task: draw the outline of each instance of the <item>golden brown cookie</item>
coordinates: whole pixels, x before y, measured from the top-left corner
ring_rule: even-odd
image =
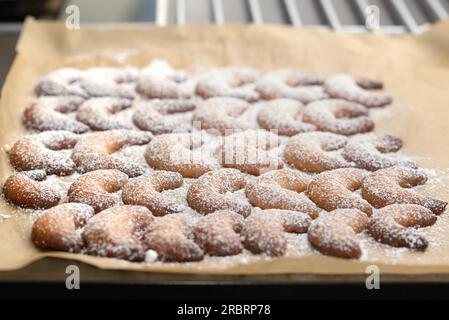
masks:
[[[89,127],[95,131],[101,131],[119,129],[129,129],[131,127],[116,117],[116,114],[131,107],[132,102],[128,99],[113,97],[101,97],[99,98],[92,98],[85,101],[77,110],[76,119]]]
[[[277,148],[281,142],[277,135],[267,131],[258,129],[259,130],[248,130],[230,135],[223,139],[223,143],[217,148],[217,157],[224,168],[234,168],[246,173],[254,175],[259,175],[272,170],[281,169],[284,165],[277,154],[273,154],[272,150]]]
[[[339,135],[327,132],[308,132],[299,134],[291,138],[287,143],[284,150],[284,157],[286,161],[294,165],[297,169],[308,172],[320,172],[340,168],[350,167],[351,164],[343,159],[341,155],[335,153],[334,151],[341,149],[346,145],[348,139],[344,136]]]
[[[57,205],[62,198],[62,194],[44,182],[47,177],[45,171],[39,170],[25,172],[15,173],[7,178],[3,186],[3,194],[8,201],[20,207],[32,209],[46,209]]]
[[[142,167],[130,161],[126,161],[113,154],[125,146],[136,145],[143,145],[148,143],[152,137],[151,133],[131,130],[111,130],[87,134],[81,137],[73,149],[72,158],[77,165],[81,173],[102,169],[114,169],[119,170],[125,173],[130,177],[134,177],[142,174],[146,171]]]
[[[312,246],[325,255],[333,256],[342,258],[355,259],[360,258],[362,251],[357,234],[364,230],[368,222],[368,218],[366,214],[356,209],[337,209],[319,217],[312,222],[308,230],[308,239]]]
[[[26,128],[30,130],[42,131],[63,130],[75,133],[83,133],[89,130],[88,126],[76,120],[71,118],[68,114],[76,111],[84,101],[84,98],[77,96],[45,96],[43,97],[39,97],[33,100],[28,104],[23,113],[22,121]]]
[[[246,184],[246,178],[244,174],[235,169],[220,169],[206,173],[192,183],[189,188],[187,194],[187,201],[189,206],[201,213],[208,214],[218,210],[230,210],[238,213],[246,217],[251,213],[251,205],[244,199],[240,198],[233,194],[235,192],[244,188]]]
[[[377,136],[372,134],[368,134],[366,135],[356,136],[350,139],[343,150],[342,156],[348,161],[352,161],[359,167],[367,170],[374,171],[393,166],[405,166],[413,168],[416,168],[416,163],[410,160],[397,158],[393,157],[391,153],[399,151],[402,147],[403,144],[401,138],[390,135]]]
[[[154,75],[143,75],[139,80],[137,84],[136,91],[141,95],[149,99],[175,99],[188,98],[189,94],[182,89],[178,82],[173,79],[169,77],[158,76]]]
[[[224,210],[220,210],[212,213],[201,218],[195,226],[193,233],[195,241],[203,249],[205,253],[214,256],[226,256],[235,255],[241,253],[243,249],[240,239],[240,232],[244,223],[244,218],[239,214],[232,211]]]
[[[88,204],[94,208],[95,212],[99,212],[113,206],[121,205],[122,201],[118,192],[124,187],[128,180],[128,176],[124,173],[118,170],[110,169],[112,170],[97,170],[86,173],[77,178],[71,185],[68,191],[68,198],[70,202],[74,202]]]
[[[356,103],[338,99],[326,99],[310,103],[305,110],[303,116],[303,121],[315,125],[318,131],[323,131],[330,132],[342,135],[352,135],[358,133],[363,133],[371,131],[374,129],[374,122],[369,116],[369,110],[362,105]]]
[[[49,249],[72,252],[79,252],[83,246],[83,242],[79,231],[94,214],[93,208],[86,204],[74,203],[65,203],[44,211],[33,224],[31,238],[34,244],[38,247],[45,249]]]
[[[241,232],[242,240],[244,247],[255,254],[263,253],[269,256],[280,256],[284,255],[287,249],[287,233],[303,233],[307,232],[311,219],[307,214],[299,212],[287,210],[270,209],[254,213],[246,219],[245,223]]]
[[[334,98],[344,99],[350,101],[362,104],[369,108],[376,107],[381,107],[392,103],[392,99],[390,96],[383,94],[369,91],[366,89],[379,89],[383,87],[382,83],[377,82],[365,79],[357,78],[347,74],[336,74],[326,79],[324,83],[324,89],[327,94]]]
[[[302,193],[306,190],[308,180],[303,173],[295,170],[283,169],[268,172],[260,176],[254,181],[247,184],[245,190],[246,195],[252,204],[263,209],[283,209],[303,212],[307,213],[310,217],[315,218],[318,216],[320,209]]]
[[[166,262],[189,262],[202,260],[204,256],[204,252],[192,239],[192,235],[194,224],[191,220],[191,217],[184,214],[174,214],[156,218],[155,221],[151,224],[149,232],[145,236],[144,242],[146,247],[157,252],[159,260]]]
[[[180,188],[183,184],[183,178],[181,174],[175,172],[161,171],[155,171],[130,180],[123,188],[122,193],[122,200],[126,204],[146,206],[155,216],[162,216],[166,214],[178,213],[184,211],[184,206],[179,203],[174,199],[162,192],[166,190]]]
[[[84,74],[81,70],[73,68],[60,68],[62,69],[57,69],[42,77],[39,81],[35,89],[36,94],[39,96],[79,96],[84,98],[88,98],[88,93],[81,87],[80,81]]]
[[[360,210],[368,215],[372,214],[372,208],[368,202],[354,192],[355,191],[361,188],[363,181],[369,174],[369,172],[361,169],[351,168],[341,168],[320,173],[311,180],[307,188],[306,193],[307,196],[320,207],[328,211],[345,208],[356,209]]]
[[[238,118],[248,109],[249,105],[245,100],[227,97],[216,97],[206,100],[193,114],[193,118],[192,118],[194,126],[200,129],[207,130],[207,133],[219,135],[229,135],[246,129],[250,127],[250,124]]]
[[[368,223],[367,229],[369,234],[377,241],[395,247],[405,247],[416,250],[423,251],[428,247],[428,242],[426,238],[415,229],[418,228],[427,227],[434,224],[437,220],[437,216],[432,213],[429,209],[418,205],[410,204],[394,204],[375,211]]]
[[[94,67],[96,68],[91,68],[84,71],[82,76],[79,81],[80,84],[89,97],[112,97],[129,99],[133,99],[136,95],[135,91],[136,83],[139,77],[139,71],[134,68],[122,68],[100,67]]]
[[[259,99],[259,94],[254,89],[253,83],[256,79],[258,73],[255,69],[247,68],[225,68],[223,69],[219,69],[213,70],[200,77],[195,90],[197,94],[205,99],[216,97],[228,97],[240,99],[252,102]]]
[[[183,134],[168,134],[156,136],[148,145],[144,155],[147,162],[151,167],[160,170],[179,172],[182,176],[191,178],[198,177],[205,173],[218,167],[218,163],[211,158],[207,156],[207,151],[204,151],[204,142],[200,136],[185,133]]]
[[[322,81],[318,78],[316,76],[295,70],[279,70],[267,74],[256,82],[256,90],[260,95],[262,99],[268,100],[285,98],[297,100],[303,103],[309,103],[313,101],[327,98],[328,96],[324,91],[321,85]]]
[[[44,170],[48,174],[52,174],[64,176],[69,175],[75,172],[76,166],[68,153],[63,152],[74,147],[78,140],[79,136],[69,131],[48,131],[38,134],[25,136],[16,141],[9,152],[9,159],[12,166],[19,171],[39,170]]]
[[[276,134],[288,136],[292,136],[304,132],[313,131],[317,128],[312,124],[306,123],[302,121],[302,115],[305,108],[303,104],[299,101],[290,99],[277,99],[264,103],[258,114],[257,119],[258,122],[261,127]]]
[[[150,224],[154,219],[150,212],[147,208],[140,206],[120,206],[110,208],[100,212],[90,219],[84,228],[82,234],[86,252],[92,255],[104,257],[110,257],[134,261],[142,261],[145,257],[145,247],[142,241],[148,230]]]
[[[393,204],[417,204],[429,209],[435,214],[441,214],[446,208],[447,202],[420,194],[409,188],[426,183],[428,177],[421,171],[407,167],[391,167],[379,170],[370,175],[364,180],[362,188],[362,195],[370,204],[376,208],[381,208]]]
[[[156,135],[162,134],[173,133],[187,132],[191,131],[191,125],[183,122],[175,116],[192,111],[197,107],[197,103],[193,100],[189,99],[166,99],[164,100],[157,100],[147,103],[142,104],[133,114],[133,122],[138,128],[145,131],[149,131]]]

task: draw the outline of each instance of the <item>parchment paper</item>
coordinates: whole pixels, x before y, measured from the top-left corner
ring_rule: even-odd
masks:
[[[83,27],[79,30],[67,30],[62,23],[40,22],[28,18],[17,46],[17,55],[2,91],[0,110],[0,145],[10,144],[25,132],[21,122],[21,113],[39,77],[55,68],[71,66],[81,68],[97,66],[130,66],[144,67],[154,59],[164,59],[177,68],[191,69],[200,66],[251,66],[266,70],[284,67],[293,67],[311,71],[322,76],[338,72],[347,72],[384,81],[387,92],[393,95],[396,101],[392,107],[375,115],[376,132],[396,134],[405,140],[404,153],[411,156],[429,173],[431,183],[421,188],[421,192],[449,201],[449,136],[447,127],[449,123],[449,21],[442,22],[424,34],[392,36],[376,34],[344,35],[314,30],[274,26],[194,26],[161,28],[140,25]],[[95,265],[101,268],[169,272],[235,274],[276,273],[307,273],[334,274],[363,273],[368,265],[376,263],[384,273],[412,274],[423,273],[449,273],[449,213],[442,214],[435,226],[424,232],[431,244],[425,253],[416,253],[402,249],[370,249],[368,255],[358,262],[309,254],[302,257],[228,259],[226,263],[219,258],[196,263],[180,264],[134,264],[117,260],[63,253],[38,251],[30,242],[30,228],[34,218],[26,211],[13,208],[0,199],[0,270],[15,269],[46,256],[74,259]],[[4,181],[11,171],[5,151],[0,154],[0,183]]]

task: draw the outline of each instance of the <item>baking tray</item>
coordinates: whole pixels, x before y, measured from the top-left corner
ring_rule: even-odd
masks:
[[[337,299],[392,299],[415,298],[447,298],[449,290],[449,276],[444,274],[435,274],[406,276],[398,275],[385,275],[381,277],[380,290],[368,290],[365,285],[366,276],[356,275],[311,275],[301,274],[279,275],[234,276],[150,273],[144,273],[124,271],[104,270],[75,261],[46,258],[19,270],[0,272],[0,299],[47,299],[107,298],[116,299],[173,300],[254,300]],[[67,290],[65,286],[66,268],[69,264],[79,266],[81,282],[79,290]]]
[[[76,262],[80,266],[82,282],[94,285],[99,283],[108,284],[116,284],[142,286],[165,285],[169,286],[188,285],[202,286],[206,285],[221,286],[255,285],[262,286],[295,286],[301,288],[312,285],[318,287],[325,285],[342,287],[350,284],[366,290],[364,286],[365,275],[316,275],[308,274],[246,275],[191,275],[182,274],[146,273],[104,270],[95,268],[91,266]],[[64,267],[75,262],[68,260],[64,261],[46,258],[20,270],[0,273],[0,280],[5,284],[17,284],[21,283],[41,285],[45,283],[54,283],[60,286],[66,276]],[[382,275],[382,282],[407,285],[412,284],[432,284],[441,286],[449,281],[446,275],[439,274],[437,271],[420,275]],[[275,31],[276,28],[267,27],[271,31]],[[182,32],[177,35],[181,36]]]

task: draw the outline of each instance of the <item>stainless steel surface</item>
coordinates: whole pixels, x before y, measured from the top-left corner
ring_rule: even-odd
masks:
[[[302,22],[296,2],[293,0],[284,0],[284,3],[289,16],[290,22],[293,26],[298,27],[302,25]]]
[[[176,3],[176,20],[178,25],[184,25],[186,20],[186,10],[185,6],[186,6],[185,0],[177,0]]]
[[[440,19],[445,19],[448,17],[448,13],[446,9],[442,3],[438,0],[425,0],[424,3],[430,11],[431,11],[435,18]]]
[[[319,2],[325,14],[327,20],[329,24],[332,28],[333,29],[338,32],[342,31],[342,28],[341,23],[334,6],[333,2],[330,0],[319,0]]]
[[[161,26],[167,25],[168,21],[168,17],[169,7],[168,9],[169,1],[167,0],[157,0],[156,7],[156,14],[155,21],[156,25]]]
[[[398,14],[402,23],[406,26],[409,31],[414,33],[418,32],[419,28],[419,27],[412,14],[411,13],[404,0],[391,0],[390,2]]]
[[[248,0],[249,5],[252,19],[252,22],[256,24],[260,24],[263,23],[262,13],[261,10],[259,2],[259,0]]]
[[[373,4],[368,1],[369,0],[355,0],[355,5],[358,12],[363,22],[368,12],[369,6]],[[385,24],[380,26],[380,31],[391,34],[398,33],[402,33],[406,31],[407,30],[404,26],[400,25],[401,26],[391,25],[385,25]],[[381,17],[383,16],[382,14]]]
[[[449,10],[449,0],[300,0],[157,0],[157,22],[161,25],[210,22],[218,24],[231,23],[252,23],[256,24],[273,23],[291,25],[296,27],[303,26],[313,26],[326,29],[332,29],[338,32],[349,32],[356,33],[370,31],[365,27],[366,11],[367,6],[375,6],[379,9],[380,17],[380,31],[385,33],[420,32],[426,29],[428,25],[438,20],[447,18]]]
[[[212,0],[213,7],[214,19],[215,23],[219,25],[224,23],[224,16],[223,5],[222,0]]]

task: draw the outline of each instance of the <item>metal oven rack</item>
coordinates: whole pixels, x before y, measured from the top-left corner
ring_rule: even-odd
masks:
[[[421,32],[433,22],[447,18],[449,11],[449,0],[299,0],[156,0],[156,24],[160,26],[171,25],[183,25],[187,23],[214,23],[220,25],[226,23],[251,23],[255,24],[272,23],[279,23],[297,27],[304,26],[313,26],[326,29],[331,29],[337,32],[347,32],[354,33],[365,32],[369,31],[365,26],[366,11],[368,6],[375,6],[379,9],[380,17],[380,31],[386,33]]]

